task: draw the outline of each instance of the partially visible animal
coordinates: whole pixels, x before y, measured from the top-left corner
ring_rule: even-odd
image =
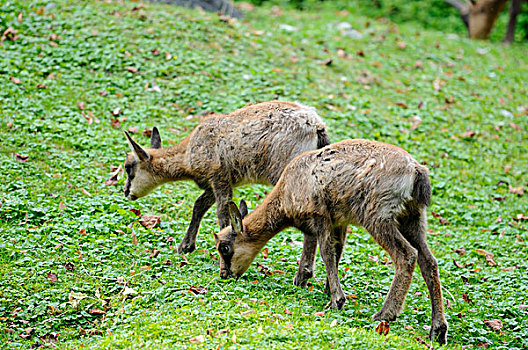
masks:
[[[468,37],[478,39],[487,39],[497,18],[508,0],[445,0],[445,2],[455,7],[460,13],[460,15],[468,31]],[[509,12],[509,17],[507,31],[503,40],[504,43],[512,43],[514,39],[515,28],[517,21],[517,17],[521,11],[521,3],[527,0],[512,0]]]
[[[244,217],[232,201],[229,208],[231,225],[215,234],[215,243],[220,255],[220,274],[222,278],[234,277],[239,278],[248,268],[255,257],[272,237],[287,227],[296,227],[304,233],[304,246],[294,284],[303,287],[312,276],[317,244],[326,267],[327,277],[326,291],[330,295],[332,308],[341,309],[346,299],[338,278],[338,267],[345,242],[347,224],[362,225],[380,246],[388,252],[395,266],[395,275],[382,309],[372,317],[377,320],[394,321],[401,311],[410,286],[414,269],[417,261],[428,288],[432,307],[432,324],[429,336],[440,343],[446,343],[448,324],[445,318],[441,286],[437,262],[426,243],[426,207],[430,204],[431,190],[427,167],[421,165],[402,149],[385,143],[360,139],[342,141],[323,148],[302,154],[292,160],[273,189],[253,212]]]
[[[284,168],[296,155],[328,145],[329,140],[325,125],[314,108],[295,103],[280,101],[270,101],[247,106],[226,115],[214,114],[199,124],[192,133],[173,147],[163,148],[158,128],[154,127],[152,131],[150,148],[142,148],[125,132],[131,151],[126,157],[125,166],[127,179],[123,192],[128,199],[135,200],[146,195],[158,186],[171,181],[192,180],[204,191],[195,202],[190,224],[177,252],[192,252],[196,246],[196,238],[200,223],[207,210],[216,202],[218,219],[221,229],[229,224],[228,205],[232,198],[232,188],[247,183],[276,184]]]

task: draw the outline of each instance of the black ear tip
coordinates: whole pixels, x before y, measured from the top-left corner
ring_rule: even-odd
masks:
[[[240,206],[247,206],[247,204],[245,200],[243,199],[241,199],[240,202]]]
[[[158,128],[155,126],[153,128],[153,132],[159,132]]]

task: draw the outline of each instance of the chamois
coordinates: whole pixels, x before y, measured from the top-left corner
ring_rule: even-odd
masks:
[[[296,103],[280,101],[271,101],[246,106],[227,115],[214,114],[199,124],[191,134],[172,147],[162,149],[160,134],[155,126],[152,133],[150,149],[143,149],[125,132],[131,151],[126,157],[125,166],[127,179],[123,192],[128,199],[135,200],[146,195],[158,186],[171,181],[192,180],[204,191],[195,202],[190,225],[178,249],[178,253],[194,251],[196,244],[196,238],[200,223],[205,213],[216,202],[220,227],[224,228],[229,224],[228,205],[231,200],[233,187],[246,183],[276,184],[284,168],[296,155],[325,146],[330,143],[324,123],[313,108]]]
[[[307,152],[296,157],[288,164],[274,188],[253,212],[244,217],[232,201],[229,205],[230,225],[214,235],[216,246],[220,254],[220,274],[222,278],[234,277],[239,278],[248,268],[255,257],[271,238],[287,227],[296,227],[304,233],[304,244],[298,271],[294,280],[295,285],[304,286],[312,276],[317,245],[325,264],[327,275],[327,292],[331,298],[331,308],[341,309],[345,302],[345,295],[339,282],[338,267],[345,242],[347,224],[362,225],[380,246],[388,252],[395,266],[395,275],[385,301],[380,311],[372,317],[377,320],[394,321],[403,308],[404,300],[410,286],[416,260],[428,288],[432,307],[431,339],[442,343],[446,342],[448,325],[445,317],[437,262],[426,243],[426,207],[430,204],[431,190],[427,167],[421,165],[401,148],[380,142],[359,139],[342,141],[317,150]]]

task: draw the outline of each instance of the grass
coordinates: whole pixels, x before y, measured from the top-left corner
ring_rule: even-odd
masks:
[[[166,147],[188,134],[206,111],[228,112],[252,102],[281,98],[315,106],[326,121],[332,141],[359,137],[377,139],[401,146],[430,168],[434,194],[429,213],[429,242],[439,262],[450,328],[447,348],[482,347],[517,349],[528,347],[527,198],[528,158],[526,153],[528,60],[526,46],[470,41],[460,36],[424,29],[416,24],[396,24],[336,10],[328,3],[304,12],[266,7],[251,11],[243,21],[231,22],[212,14],[168,6],[131,2],[55,0],[52,5],[39,0],[0,3],[0,30],[17,29],[16,40],[3,40],[0,52],[0,342],[11,348],[27,348],[54,342],[58,348],[218,348],[425,348],[431,311],[425,285],[417,269],[403,312],[386,337],[377,336],[371,316],[380,308],[394,273],[387,254],[361,229],[352,227],[340,268],[343,287],[350,298],[342,311],[325,310],[324,267],[319,257],[313,287],[305,290],[292,286],[303,235],[293,229],[283,232],[268,244],[269,256],[260,256],[239,282],[220,280],[212,234],[218,230],[213,209],[203,220],[196,251],[185,258],[174,252],[191,217],[192,205],[200,191],[191,183],[168,184],[138,202],[128,202],[122,195],[123,180],[110,187],[103,182],[110,177],[110,166],[122,164],[127,146],[121,129],[138,128],[137,140],[146,145],[149,139],[140,132],[157,124]],[[253,210],[269,188],[248,185],[235,191],[235,198],[245,198]],[[161,214],[161,223],[153,229],[144,228],[130,209],[140,209],[142,214]],[[348,38],[336,26],[347,21],[362,37]],[[493,330],[483,320],[501,320],[503,329]],[[268,276],[261,271],[280,271]]]

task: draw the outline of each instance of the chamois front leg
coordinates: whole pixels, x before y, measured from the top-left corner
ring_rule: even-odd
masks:
[[[191,222],[183,239],[178,248],[178,254],[189,253],[195,250],[196,244],[196,239],[201,220],[205,214],[214,203],[215,201],[215,197],[212,190],[208,188],[198,197],[194,204]]]
[[[226,181],[221,180],[214,182],[213,187],[214,195],[216,199],[217,209],[217,215],[220,227],[222,229],[230,225],[229,212],[229,204],[232,199],[232,188],[230,184]]]
[[[313,277],[314,273],[314,269],[315,259],[317,248],[317,238],[315,235],[308,233],[304,233],[304,237],[303,248],[299,264],[299,267],[294,279],[293,284],[298,287],[305,288],[309,279]]]
[[[394,321],[403,308],[405,297],[408,292],[412,279],[412,275],[416,264],[417,256],[417,251],[402,235],[399,231],[394,220],[388,219],[386,220],[372,220],[373,224],[366,226],[367,229],[373,237],[390,255],[395,266],[395,274],[386,298],[381,310],[372,317],[376,320]]]
[[[318,235],[318,241],[322,258],[325,264],[331,300],[331,308],[338,309],[342,308],[346,300],[345,296],[339,281],[337,262],[338,264],[336,245],[337,238],[335,233],[327,219],[323,217],[313,218],[312,225],[313,229],[317,231]]]

